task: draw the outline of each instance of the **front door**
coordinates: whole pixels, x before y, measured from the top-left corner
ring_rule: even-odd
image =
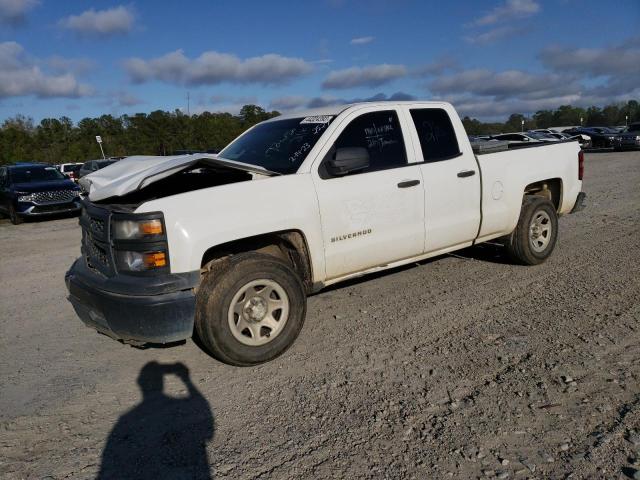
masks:
[[[424,235],[424,208],[422,179],[419,166],[408,163],[414,159],[408,156],[397,110],[391,109],[384,111],[357,111],[344,121],[345,128],[334,134],[332,147],[324,161],[338,148],[351,147],[365,147],[369,153],[370,163],[368,168],[342,176],[330,176],[323,161],[314,179],[318,197],[325,248],[326,278],[331,279],[422,254]]]

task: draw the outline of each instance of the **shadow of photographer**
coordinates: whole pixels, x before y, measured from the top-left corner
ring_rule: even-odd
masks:
[[[149,362],[141,370],[137,381],[144,397],[141,403],[120,417],[109,436],[104,450],[98,479],[212,479],[205,446],[214,436],[214,420],[209,404],[191,381],[188,368],[183,363],[169,364]],[[171,397],[164,393],[164,375],[176,375],[187,386],[188,396],[183,398]]]

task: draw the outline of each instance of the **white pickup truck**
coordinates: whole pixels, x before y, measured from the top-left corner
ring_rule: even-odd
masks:
[[[197,336],[204,348],[217,359],[234,365],[253,365],[275,358],[292,344],[303,326],[307,296],[339,281],[439,255],[493,239],[501,239],[508,254],[519,263],[533,265],[543,262],[553,251],[558,233],[558,216],[582,209],[583,157],[577,142],[569,141],[487,153],[481,147],[476,154],[452,105],[440,102],[387,102],[354,104],[285,115],[258,124],[241,135],[217,155],[198,154],[168,157],[130,157],[81,179],[86,192],[80,223],[82,230],[82,253],[65,276],[70,300],[83,323],[125,343],[170,343]],[[485,148],[500,150],[496,142],[486,142]]]

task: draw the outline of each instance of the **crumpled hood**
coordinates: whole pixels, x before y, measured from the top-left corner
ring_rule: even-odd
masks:
[[[190,155],[168,156],[131,156],[81,178],[79,183],[85,191],[89,193],[89,200],[97,201],[116,196],[121,196],[140,189],[190,166],[198,162],[202,162],[269,176],[278,174],[260,167],[224,159],[219,159],[216,155],[199,153]]]

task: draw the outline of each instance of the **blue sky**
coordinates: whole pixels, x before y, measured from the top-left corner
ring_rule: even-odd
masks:
[[[288,2],[202,1],[163,2],[138,0],[126,3],[104,1],[0,0],[0,121],[20,113],[35,118],[68,116],[77,121],[86,116],[186,109],[188,92],[191,112],[224,111],[235,113],[247,102],[282,111],[370,98],[444,99],[452,102],[461,113],[484,119],[502,119],[514,112],[528,113],[569,103],[582,106],[599,105],[640,97],[640,0],[593,1],[563,0],[502,0],[437,2],[398,0]]]

